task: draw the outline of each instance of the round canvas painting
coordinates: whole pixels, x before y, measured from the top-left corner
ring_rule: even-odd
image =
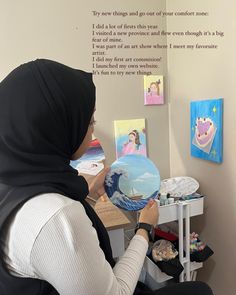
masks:
[[[112,164],[109,172],[106,176],[105,183],[105,188],[106,192],[112,203],[119,207],[130,211],[134,211],[142,209],[147,203],[149,199],[156,197],[159,191],[160,185],[160,175],[158,170],[152,161],[145,156],[132,154],[128,154],[118,159]]]

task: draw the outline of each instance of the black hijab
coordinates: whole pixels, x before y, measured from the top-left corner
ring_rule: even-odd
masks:
[[[85,200],[88,193],[88,184],[82,176],[78,176],[78,172],[69,165],[71,157],[81,144],[85,136],[95,108],[95,87],[92,81],[92,75],[83,71],[74,69],[54,61],[43,59],[39,59],[24,64],[12,71],[0,84],[0,206],[1,210],[0,221],[0,229],[4,224],[8,216],[28,199],[40,193],[58,192],[82,203],[97,232],[100,244],[108,262],[114,267],[109,239],[106,231],[102,223],[92,208]]]

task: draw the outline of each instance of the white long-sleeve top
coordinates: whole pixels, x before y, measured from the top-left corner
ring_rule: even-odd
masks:
[[[81,203],[56,193],[40,194],[26,202],[17,212],[10,222],[5,239],[6,243],[5,247],[6,261],[7,266],[11,273],[17,276],[35,278],[46,280],[57,290],[60,295],[124,295],[133,294],[134,289],[138,280],[148,247],[148,243],[142,236],[136,235],[132,239],[128,248],[122,257],[117,263],[113,269],[106,260],[103,252],[99,246],[99,241],[96,232]]]

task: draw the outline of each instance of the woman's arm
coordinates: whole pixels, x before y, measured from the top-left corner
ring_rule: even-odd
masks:
[[[97,234],[85,212],[83,206],[78,202],[72,202],[74,203],[65,207],[54,215],[42,229],[35,242],[31,252],[31,263],[35,273],[39,278],[47,281],[56,288],[60,295],[109,295],[124,295],[133,294],[133,292],[139,277],[148,246],[147,239],[138,234],[134,237],[125,253],[113,269],[106,260],[104,254],[99,245]]]

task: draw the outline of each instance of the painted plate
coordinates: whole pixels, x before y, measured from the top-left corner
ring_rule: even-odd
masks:
[[[106,176],[105,183],[105,189],[108,196],[112,202],[114,204],[120,208],[131,211],[141,210],[147,203],[149,199],[156,197],[159,191],[160,187],[160,175],[158,170],[152,161],[146,157],[141,155],[129,154],[118,159],[112,164],[109,172]]]
[[[180,197],[193,194],[194,193],[198,190],[199,186],[199,184],[194,178],[188,177],[176,177],[167,179],[161,181],[161,184],[160,193],[171,193],[169,194],[173,197]]]

